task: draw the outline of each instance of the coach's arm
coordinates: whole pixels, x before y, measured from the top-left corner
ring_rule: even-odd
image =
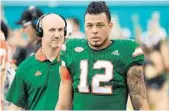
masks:
[[[11,103],[8,110],[12,111],[15,110],[22,110],[24,109],[20,107],[15,105],[16,104]]]
[[[144,67],[135,65],[131,67],[130,68],[127,73],[127,84],[129,89],[129,93],[131,98],[131,100],[134,110],[149,110],[149,106],[147,100],[146,90],[145,85],[143,73],[143,68]]]

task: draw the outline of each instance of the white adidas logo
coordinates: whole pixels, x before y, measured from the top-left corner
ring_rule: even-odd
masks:
[[[111,53],[113,55],[120,55],[118,51],[119,50],[116,50]]]

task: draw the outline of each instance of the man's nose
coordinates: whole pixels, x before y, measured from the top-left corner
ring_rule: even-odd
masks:
[[[98,33],[98,29],[95,25],[92,29],[92,33],[95,34],[97,34]]]
[[[61,34],[58,30],[55,32],[55,36],[53,36],[57,39],[60,39],[61,38]]]

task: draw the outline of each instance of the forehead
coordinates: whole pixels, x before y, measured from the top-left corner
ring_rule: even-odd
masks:
[[[85,23],[94,23],[103,22],[107,22],[108,24],[108,19],[105,13],[95,14],[88,14],[88,12],[85,16]]]
[[[54,27],[55,28],[65,27],[65,23],[64,20],[60,16],[54,14],[52,14],[45,17],[44,19],[42,20],[42,24],[44,28],[47,27],[50,28],[50,27]],[[46,26],[44,27],[44,26]]]

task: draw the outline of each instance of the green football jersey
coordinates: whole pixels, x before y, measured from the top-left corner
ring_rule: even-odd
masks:
[[[134,64],[138,65],[142,65],[144,60],[144,55],[140,53],[139,55],[139,50],[140,46],[135,42],[131,40],[113,40],[111,44],[107,48],[100,50],[94,50],[89,47],[87,40],[81,39],[72,39],[67,41],[65,50],[61,52],[62,65],[64,65],[69,71],[71,75],[73,82],[73,109],[76,110],[125,110],[127,102],[128,96],[128,91],[126,79],[126,75],[129,68]]]

